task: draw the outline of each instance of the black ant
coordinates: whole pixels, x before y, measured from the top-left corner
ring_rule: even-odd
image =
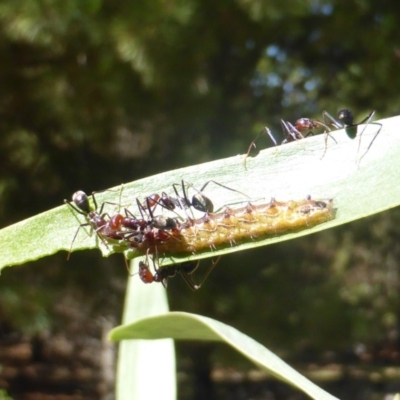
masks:
[[[148,262],[148,257],[146,257],[146,262],[140,261],[139,264],[139,276],[144,283],[161,282],[166,289],[167,287],[167,282],[168,278],[173,277],[179,272],[190,288],[195,291],[201,288],[201,287],[211,272],[217,264],[220,258],[219,256],[217,260],[212,262],[201,282],[197,285],[194,281],[192,275],[197,269],[199,265],[199,261],[191,261],[160,268],[156,268],[154,261],[153,262],[155,273],[153,274],[150,270]]]
[[[358,123],[354,123],[354,117],[352,111],[349,109],[343,109],[338,112],[338,117],[339,121],[332,117],[327,111],[323,111],[324,121],[326,123],[328,123],[337,129],[341,129],[344,128],[348,137],[351,139],[356,139],[358,132],[358,126],[365,123],[365,126],[359,135],[359,142],[357,154],[358,154],[360,148],[361,142],[361,137],[364,132],[366,128],[369,124],[379,125],[380,129],[376,132],[367,149],[359,160],[359,163],[363,157],[364,157],[371,147],[376,138],[380,132],[382,128],[382,124],[378,122],[371,122],[372,119],[375,113],[375,110],[371,111],[363,120]]]
[[[214,206],[212,202],[203,192],[209,183],[213,183],[219,186],[231,191],[236,192],[248,198],[247,195],[237,190],[224,185],[213,180],[209,180],[202,186],[200,190],[193,187],[193,185],[186,182],[182,179],[181,184],[183,196],[181,198],[176,187],[180,184],[173,184],[173,187],[176,194],[178,196],[179,202],[184,208],[188,208],[192,207],[197,210],[202,212],[209,213],[214,213]],[[197,193],[192,196],[192,200],[189,199],[185,186],[188,187],[192,187]]]
[[[203,191],[209,183],[213,183],[227,189],[241,194],[247,197],[245,194],[235,189],[230,188],[213,180],[210,180],[204,184],[200,190],[193,187],[193,185],[182,180],[180,184],[172,184],[173,188],[177,197],[170,196],[164,192],[162,192],[161,196],[157,194],[153,194],[147,197],[144,204],[138,203],[139,208],[146,210],[151,214],[157,204],[168,210],[175,210],[176,208],[187,209],[191,207],[199,211],[207,213],[214,213],[214,205],[210,198],[204,195]],[[198,194],[193,195],[191,201],[189,198],[186,187],[192,187]],[[179,193],[177,187],[182,186],[182,190],[183,198]]]

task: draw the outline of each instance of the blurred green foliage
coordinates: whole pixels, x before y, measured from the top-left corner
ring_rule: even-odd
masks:
[[[78,188],[91,192],[167,170],[246,152],[250,142],[265,124],[279,137],[281,118],[294,122],[299,117],[321,118],[322,109],[333,113],[348,106],[360,120],[374,108],[379,118],[398,114],[400,107],[400,73],[399,8],[395,0],[376,3],[371,0],[348,1],[342,0],[271,1],[247,0],[226,1],[196,0],[127,2],[100,0],[41,0],[36,2],[3,0],[0,5],[0,224],[4,226],[58,205]],[[177,278],[168,287],[173,309],[204,314],[232,325],[268,345],[290,352],[345,350],[359,343],[373,344],[398,338],[399,318],[399,209],[302,239],[225,257],[200,292],[193,295]],[[120,313],[126,272],[120,257],[104,261],[95,251],[73,255],[67,264],[63,255],[4,271],[0,283],[0,314],[5,330],[35,331],[58,329],[54,299],[71,307],[86,303],[89,317]]]

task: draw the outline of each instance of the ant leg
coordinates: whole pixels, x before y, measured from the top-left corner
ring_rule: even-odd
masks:
[[[324,150],[323,154],[320,159],[321,160],[323,159],[327,151],[328,145],[328,132],[325,132],[324,135],[324,141],[325,147],[324,145]]]
[[[213,180],[210,180],[206,182],[200,190],[198,190],[192,186],[192,188],[198,192],[200,194],[202,194],[204,190],[209,183],[213,183],[228,190],[239,193],[248,198],[250,198],[250,197],[243,193],[237,190],[224,185],[218,182]]]
[[[327,125],[328,123],[336,129],[341,129],[345,127],[333,117],[326,111],[323,111],[322,113],[324,120],[324,124]]]
[[[120,194],[119,196],[120,200],[120,202],[118,203],[110,202],[106,201],[102,203],[98,213],[99,214],[101,215],[103,212],[104,207],[106,204],[111,205],[115,205],[119,207],[118,209],[118,213],[121,206],[122,186],[121,184],[121,189],[119,190]],[[95,195],[101,193],[109,191],[114,192],[119,191],[117,190],[106,189],[106,190],[92,192],[91,197],[92,195],[93,203],[95,208],[93,209],[97,210],[98,208],[98,203],[95,197]]]
[[[96,192],[92,192],[92,194],[91,194],[94,206],[94,210],[98,210],[98,205],[96,200],[95,195]],[[103,211],[104,205],[106,203],[102,203],[101,207],[98,213],[101,215]]]
[[[370,112],[370,114],[366,115],[368,116],[363,119],[363,120],[356,124],[356,125],[360,125],[366,123],[366,125],[368,125],[375,113],[375,110],[374,110]]]
[[[281,119],[281,124],[285,137],[286,137],[282,143],[283,144],[302,139],[304,139],[304,137],[299,130],[295,127],[289,122],[287,122]]]
[[[369,115],[357,124],[356,124],[357,126],[365,123],[365,125],[363,129],[359,135],[359,141],[357,151],[357,161],[358,160],[358,155],[360,150],[361,144],[361,138],[366,128],[370,122],[372,118],[375,113],[375,110],[373,110]],[[375,137],[374,137],[372,141],[374,141]],[[356,163],[359,164],[359,161]],[[368,148],[369,150],[369,147]]]
[[[140,202],[138,198],[136,198],[137,205],[142,219],[145,219],[145,214],[147,218],[148,217],[152,218],[152,214],[150,205],[148,196],[146,199],[147,208],[148,212],[147,214],[145,207],[144,209],[144,207]]]
[[[372,111],[364,120],[360,122],[360,124],[366,122],[364,129],[362,131],[359,136],[360,136],[358,149],[357,154],[357,159],[361,144],[361,137],[363,133],[369,124],[374,125],[378,125],[379,127],[378,131],[376,132],[369,145],[367,149],[358,161],[358,165],[360,163],[363,158],[367,153],[371,147],[380,132],[382,128],[382,124],[377,122],[370,122],[376,111]]]
[[[195,291],[201,288],[207,278],[218,263],[221,257],[222,256],[219,256],[216,261],[212,261],[212,264],[209,266],[207,271],[201,282],[199,284],[195,284],[195,283],[192,276],[191,276],[197,269],[199,265],[199,260],[197,263],[194,268],[190,268],[189,272],[183,268],[185,268],[184,266],[180,271],[182,276],[191,289]]]
[[[73,245],[79,232],[82,227],[87,226],[91,226],[90,223],[83,223],[85,224],[80,224],[76,231],[72,241],[71,244],[67,257],[67,262],[70,258],[70,256],[72,251]]]
[[[175,272],[172,274],[168,274],[168,271],[165,269],[161,270],[159,263],[159,261],[158,250],[156,246],[155,251],[155,253],[152,258],[153,266],[153,268],[155,272],[154,277],[154,281],[157,282],[161,282],[165,289],[167,289],[168,283],[168,277],[171,276],[175,276]],[[158,266],[155,266],[157,262]]]
[[[131,271],[129,263],[125,255],[126,254],[123,254],[124,258],[125,266],[128,273],[128,276],[134,276],[135,274],[136,273],[131,273]]]
[[[194,219],[194,215],[192,210],[189,208],[192,207],[192,206],[197,209],[197,204],[192,204],[194,203],[189,200],[188,194],[185,187],[185,185],[194,187],[183,180],[181,182],[183,197],[181,197],[177,189],[178,184],[174,184],[172,185],[176,194],[178,203],[180,208],[185,211],[187,216],[190,218],[188,214],[187,213],[187,209],[190,209],[192,218]],[[199,201],[200,205],[201,203],[204,209],[205,208],[204,212],[206,212],[213,208],[212,202],[207,197],[203,195],[203,200],[205,201]],[[204,210],[199,210],[202,211]]]
[[[137,219],[136,217],[129,209],[125,208],[124,210],[125,212],[125,216],[128,217],[132,218]]]
[[[276,147],[278,144],[271,131],[268,127],[264,127],[263,129],[250,144],[247,152],[244,158],[244,165],[245,169],[247,169],[246,164],[247,159],[249,156],[250,152],[253,147],[256,148],[255,142],[262,134],[265,130],[266,133],[274,144]]]
[[[337,144],[337,142],[335,138],[330,134],[331,130],[327,125],[317,120],[313,120],[313,121],[315,124],[320,126],[324,128],[325,130],[324,134],[326,134],[328,136]]]
[[[261,132],[261,133],[265,131],[266,133],[274,144],[276,147],[278,144],[271,131],[268,127],[264,127],[264,128]],[[254,146],[255,148],[255,145]]]
[[[191,274],[198,268],[200,261],[197,261],[197,263],[193,264],[193,262],[189,261],[191,262],[183,263],[181,265],[180,272],[182,277],[190,288],[194,291],[195,291],[199,289],[201,285],[196,285]]]
[[[184,202],[185,202],[184,206],[190,209],[191,203],[188,197],[185,187],[185,181],[183,180],[182,179],[181,183]],[[177,195],[178,199],[180,198],[179,194],[176,188],[177,184],[173,184],[174,190]]]
[[[104,228],[104,225],[103,225],[94,230],[97,235],[105,246],[109,249],[108,245],[106,241],[102,235],[101,232]],[[109,215],[106,213],[107,214],[103,214],[103,216],[107,216],[109,219],[110,220],[111,219]],[[109,223],[111,221],[108,221],[108,222]]]
[[[174,184],[172,185],[175,193],[176,195],[176,201],[178,206],[183,210],[190,209],[191,205],[191,203],[187,195],[187,193],[184,186],[184,181],[182,180],[181,184]],[[182,190],[183,196],[182,198],[178,191],[177,186],[179,186],[182,185]],[[193,217],[193,212],[192,215]]]
[[[177,207],[180,206],[178,199],[175,199],[168,195],[167,194],[164,190],[161,194],[161,197],[158,193],[157,195],[156,193],[146,197],[146,204],[142,206],[147,209],[150,205],[150,208],[151,206],[153,213],[158,205],[163,208],[172,211]]]
[[[73,203],[65,199],[64,200],[64,204],[68,205],[73,210],[78,213],[85,216],[85,217],[87,216],[87,212],[83,211],[72,204]]]
[[[332,126],[336,129],[340,129],[344,127],[343,125],[330,115],[327,111],[323,111],[322,113],[324,121],[323,127],[328,127],[328,124]],[[321,158],[322,159],[325,155],[327,151],[328,143],[328,137],[331,137],[337,144],[337,142],[330,134],[330,129],[328,128],[329,132],[327,131],[323,134],[325,134],[325,147],[324,152]]]
[[[211,205],[213,209],[213,206],[211,200],[203,194],[203,192],[206,187],[209,183],[213,183],[223,188],[240,194],[244,196],[249,199],[250,199],[250,197],[244,193],[235,189],[229,187],[218,182],[213,180],[210,180],[204,184],[200,191],[199,191],[193,187],[193,189],[197,191],[199,195],[195,197],[194,195],[193,198],[193,202],[196,198],[196,202],[197,200],[201,200],[199,198],[200,195],[202,197],[202,201],[198,201],[205,206],[205,202],[206,203],[208,203],[207,208]],[[206,211],[213,212],[213,210],[212,210],[208,210]]]

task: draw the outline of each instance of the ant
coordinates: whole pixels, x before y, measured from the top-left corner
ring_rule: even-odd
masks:
[[[129,245],[136,244],[136,246],[145,240],[156,241],[161,241],[169,239],[170,235],[163,230],[176,229],[178,225],[174,219],[161,216],[155,218],[149,209],[151,219],[137,218],[127,209],[125,209],[125,216],[118,213],[110,217],[108,213],[103,213],[105,204],[115,204],[113,203],[103,202],[99,209],[95,196],[95,192],[91,193],[94,207],[90,207],[89,197],[84,191],[76,191],[72,197],[72,201],[64,200],[66,204],[78,213],[85,216],[87,222],[80,224],[73,238],[67,258],[69,260],[73,245],[80,229],[85,226],[91,227],[97,234],[106,247],[108,247],[107,240],[112,239],[122,241]],[[128,271],[130,270],[126,263]]]
[[[250,198],[247,195],[235,189],[233,189],[220,183],[213,180],[209,180],[202,186],[200,190],[193,187],[193,185],[186,182],[182,179],[181,183],[183,198],[179,196],[178,190],[176,188],[179,184],[173,184],[174,190],[184,208],[188,208],[192,207],[199,211],[207,213],[214,213],[214,206],[212,202],[203,192],[209,183],[213,183],[223,188],[231,191],[236,192],[248,198]],[[193,189],[198,193],[192,196],[192,200],[189,199],[187,191],[185,190],[185,186],[194,188]]]
[[[214,205],[210,198],[204,195],[203,191],[209,183],[213,183],[227,189],[241,194],[247,197],[245,194],[235,189],[230,188],[213,180],[207,181],[199,190],[193,187],[194,186],[183,180],[182,179],[181,184],[173,184],[172,186],[177,197],[168,196],[165,192],[162,192],[161,196],[157,194],[152,194],[146,198],[146,203],[141,205],[138,203],[139,208],[148,209],[151,215],[151,209],[153,210],[158,205],[172,211],[176,208],[187,209],[191,207],[199,211],[207,213],[214,213]],[[186,188],[187,187],[192,187],[198,194],[193,195],[190,201]],[[177,188],[181,185],[183,198],[179,193]]]
[[[80,224],[76,232],[72,241],[71,246],[67,258],[69,260],[73,245],[74,242],[80,229],[85,226],[90,226],[98,235],[104,244],[107,246],[107,244],[104,240],[101,234],[102,229],[108,224],[108,220],[105,219],[106,216],[109,217],[107,213],[103,213],[103,209],[106,202],[102,203],[99,212],[96,211],[98,208],[97,202],[95,196],[95,192],[92,193],[92,197],[94,205],[94,211],[90,206],[89,202],[89,198],[85,192],[81,191],[78,191],[73,194],[72,198],[72,202],[64,199],[64,203],[66,204],[79,214],[84,215],[87,220],[87,223]]]
[[[283,131],[284,131],[285,139],[280,143],[281,145],[306,138],[314,134],[312,130],[322,127],[325,129],[325,133],[329,136],[336,141],[329,133],[331,129],[325,124],[317,120],[312,119],[308,118],[301,118],[296,121],[294,125],[287,121],[281,119],[281,123]],[[244,161],[245,169],[246,167],[246,161],[250,153],[251,149],[256,147],[255,142],[264,131],[266,132],[276,147],[279,143],[277,142],[269,128],[265,127],[250,144],[246,155]],[[304,131],[309,131],[306,135],[301,134]]]
[[[338,112],[338,117],[339,121],[332,117],[327,111],[323,111],[324,121],[326,124],[327,122],[338,130],[344,128],[347,135],[350,139],[355,139],[357,135],[358,131],[358,126],[365,123],[365,126],[359,135],[359,143],[357,153],[358,154],[360,148],[361,142],[361,137],[364,132],[366,128],[369,124],[379,125],[379,130],[375,134],[370,143],[366,151],[359,160],[361,163],[362,158],[366,155],[382,128],[382,124],[378,122],[371,122],[372,119],[375,113],[375,110],[371,111],[363,120],[358,123],[354,123],[354,117],[352,111],[349,109],[343,109]],[[326,152],[326,148],[324,154],[324,156]]]
[[[153,264],[155,271],[154,275],[150,270],[148,260],[148,256],[146,256],[146,262],[140,261],[139,264],[139,276],[144,283],[161,282],[166,289],[167,287],[167,282],[168,278],[173,277],[179,272],[184,280],[193,291],[199,290],[207,278],[219,261],[220,257],[210,265],[200,284],[196,284],[193,279],[192,275],[197,269],[199,265],[199,261],[191,261],[160,268],[156,268],[155,263],[153,258]]]
[[[156,226],[151,226],[152,222],[146,221],[146,226],[139,229],[132,229],[130,225],[129,218],[124,218],[122,224],[124,228],[128,228],[128,230],[124,230],[119,233],[124,241],[132,248],[140,248],[144,246],[155,246],[160,243],[162,243],[172,238],[179,240],[177,236],[177,232],[179,232],[179,226],[177,225],[173,228],[173,232],[168,232],[168,230],[155,227]],[[165,222],[164,225],[168,225]]]
[[[122,240],[130,247],[139,248],[145,244],[149,246],[164,242],[172,238],[177,239],[177,233],[179,232],[181,225],[177,219],[164,216],[154,216],[150,205],[147,206],[148,214],[137,198],[138,207],[142,217],[141,219],[136,218],[129,210],[125,208],[125,217],[120,214],[113,216],[110,221],[110,232],[106,232],[107,237]],[[111,223],[115,219],[115,225]],[[103,234],[103,229],[101,233]]]
[[[178,222],[172,218],[161,216],[154,216],[151,214],[150,219],[140,218],[135,217],[129,210],[125,208],[125,216],[118,213],[109,218],[108,214],[101,215],[102,223],[98,226],[94,226],[89,223],[80,225],[90,225],[96,232],[104,242],[103,238],[117,240],[130,247],[138,247],[145,241],[155,242],[168,240],[171,236],[168,230],[178,230],[180,226]],[[103,217],[108,216],[108,221]],[[98,213],[93,213],[98,217]]]
[[[137,198],[136,200],[137,204],[142,217],[144,220],[144,214],[148,214],[149,219],[148,222],[148,226],[160,229],[161,230],[173,230],[178,228],[179,224],[176,218],[166,217],[162,215],[154,216],[153,212],[157,204],[159,204],[168,209],[172,211],[176,207],[172,208],[166,206],[162,203],[159,203],[156,199],[158,195],[154,194],[146,198],[145,204],[141,204]],[[126,213],[132,214],[126,209]],[[163,191],[163,194],[167,195]]]
[[[156,193],[146,197],[145,203],[144,203],[140,206],[144,209],[148,209],[151,208],[154,210],[157,205],[161,205],[164,208],[171,211],[178,207],[181,207],[181,205],[178,198],[176,198],[172,197],[167,194],[168,193],[162,192],[160,197],[160,195]]]
[[[144,227],[150,224],[150,222],[135,218],[131,213],[131,218],[124,217],[120,214],[116,214],[110,217],[108,213],[103,213],[103,211],[105,204],[116,204],[108,202],[103,202],[99,210],[95,196],[96,191],[91,194],[94,206],[93,208],[90,206],[89,197],[84,191],[76,191],[72,197],[72,202],[64,199],[64,202],[76,212],[85,216],[87,222],[80,225],[77,230],[72,241],[67,260],[69,260],[73,245],[80,229],[85,226],[90,226],[97,234],[106,247],[108,247],[107,242],[103,239],[125,240],[126,231],[122,231],[122,228],[128,228],[132,230],[144,229]]]

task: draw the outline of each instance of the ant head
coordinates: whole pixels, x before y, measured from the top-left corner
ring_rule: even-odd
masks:
[[[73,194],[72,199],[73,202],[79,210],[81,210],[84,214],[88,214],[91,211],[88,197],[86,193],[82,191],[78,191]]]
[[[354,119],[352,111],[348,109],[343,109],[338,112],[338,119],[346,125],[348,126],[353,125],[354,121]]]

